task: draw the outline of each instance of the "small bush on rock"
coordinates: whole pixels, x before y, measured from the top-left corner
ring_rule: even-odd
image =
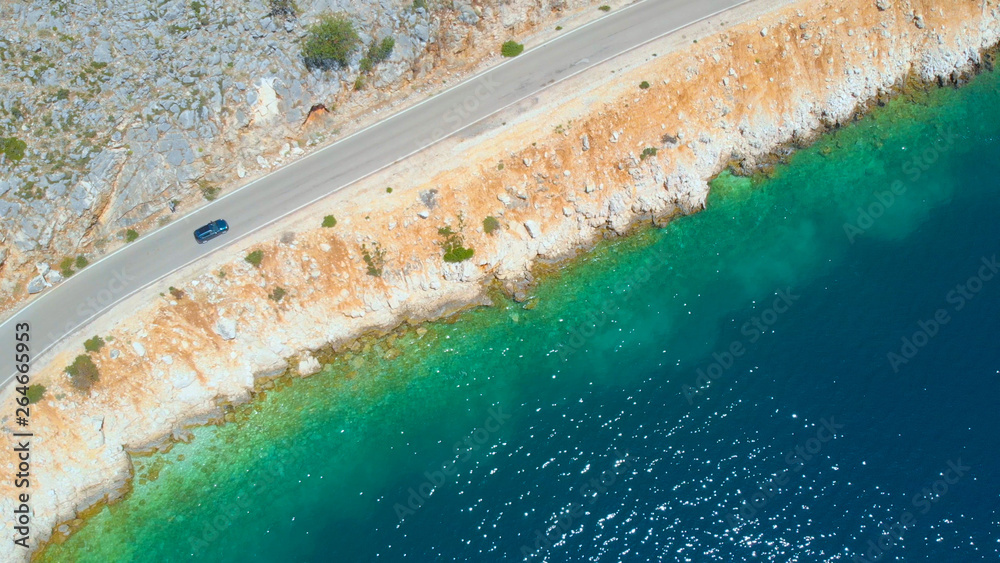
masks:
[[[326,70],[347,66],[351,54],[356,48],[360,40],[352,22],[343,15],[328,14],[320,17],[319,21],[308,28],[305,43],[302,49],[302,56],[307,68]]]
[[[99,379],[99,370],[89,355],[84,354],[76,357],[73,363],[65,368],[65,372],[69,375],[72,385],[78,390],[87,392]]]
[[[485,234],[491,234],[496,231],[500,228],[500,223],[496,218],[492,216],[487,216],[483,221],[483,226]]]
[[[245,261],[251,264],[256,267],[260,267],[264,255],[263,251],[258,249],[249,253],[245,258]]]
[[[99,336],[95,336],[84,342],[84,347],[87,352],[98,352],[102,349],[106,342]]]
[[[504,57],[515,57],[522,53],[524,49],[523,44],[518,43],[512,40],[504,42],[501,48],[501,55]]]

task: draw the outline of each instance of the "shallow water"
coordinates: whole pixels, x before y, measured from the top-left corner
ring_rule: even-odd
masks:
[[[1000,461],[995,434],[1000,417],[1000,353],[996,347],[1000,302],[1000,281],[987,266],[1000,248],[1000,76],[989,73],[961,90],[940,90],[918,103],[900,100],[800,151],[768,181],[720,177],[704,212],[599,248],[540,285],[534,310],[507,302],[383,342],[327,366],[322,375],[287,383],[239,412],[238,423],[196,430],[194,443],[177,445],[170,453],[136,460],[137,485],[130,499],[101,511],[63,545],[49,547],[44,561],[836,561],[861,561],[882,551],[882,561],[996,561],[1000,555]],[[899,540],[881,537],[895,526]]]

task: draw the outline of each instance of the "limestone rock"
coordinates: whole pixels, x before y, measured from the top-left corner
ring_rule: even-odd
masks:
[[[251,371],[257,377],[271,377],[279,375],[287,369],[288,365],[285,360],[268,348],[261,348],[251,357]]]
[[[541,230],[540,226],[537,221],[532,220],[524,221],[524,226],[531,238],[538,238],[541,234]]]
[[[298,365],[298,371],[300,375],[305,376],[312,375],[319,372],[322,368],[321,364],[310,354],[306,353],[300,357]]]
[[[32,279],[28,284],[27,289],[29,294],[36,294],[41,292],[47,287],[47,283],[43,277],[39,275]]]
[[[193,383],[197,378],[197,374],[192,370],[185,368],[176,368],[171,370],[171,382],[176,389],[184,389]]]
[[[236,338],[237,334],[237,324],[236,320],[221,316],[217,321],[214,327],[214,331],[225,340],[232,340]]]

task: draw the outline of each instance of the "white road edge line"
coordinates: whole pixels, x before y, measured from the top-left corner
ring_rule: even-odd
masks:
[[[273,175],[290,166],[295,165],[308,159],[316,156],[368,130],[398,117],[455,89],[474,81],[482,76],[499,68],[515,60],[515,58],[509,58],[496,65],[483,70],[476,74],[432,96],[372,124],[352,133],[347,136],[304,156],[303,158],[290,162],[286,163],[258,178],[225,194],[221,197],[185,215],[180,217],[177,221],[171,222],[171,226],[194,214],[207,209],[233,195]],[[615,12],[602,16],[583,25],[558,36],[550,39],[540,44],[525,52],[524,54],[531,53],[548,44],[573,34],[602,20],[625,12],[629,9],[651,0],[637,0],[637,1]],[[40,296],[18,311],[14,312],[8,320],[0,324],[1,327],[12,321],[14,316],[25,313],[34,305],[48,295],[47,293]],[[103,256],[98,260],[90,265],[91,267],[95,266],[117,254],[129,248],[129,243],[107,255]],[[444,135],[435,141],[417,149],[415,152],[422,150],[453,135],[468,126],[478,122],[477,121],[465,126],[460,129]],[[170,225],[149,232],[132,242],[136,243],[169,227]],[[140,290],[190,264],[190,262],[164,274],[164,275],[143,287]],[[378,172],[386,167],[394,164],[401,160],[410,156],[415,153],[410,153],[368,174],[370,175]],[[344,187],[368,176],[366,175],[341,186],[341,187],[327,193],[324,197],[332,194]],[[509,105],[499,109],[481,119],[491,116],[509,107]],[[269,222],[249,232],[253,233],[271,224]],[[278,218],[283,218],[301,209],[300,207]],[[231,242],[225,243],[223,247],[233,244],[240,239],[233,239]],[[318,198],[305,205],[310,205],[323,198]],[[549,84],[536,91],[536,93],[553,84]],[[118,303],[121,299],[108,305],[110,307]],[[209,252],[200,258],[210,255],[213,252]],[[0,388],[7,383],[6,382],[0,383]],[[78,325],[70,331],[78,329],[80,325]],[[124,299],[132,294],[129,294],[121,298]],[[49,349],[48,348],[39,354],[40,355]],[[630,50],[638,47],[638,46],[628,49]],[[701,19],[691,23],[696,23]]]
[[[233,239],[229,242],[166,273],[114,301],[102,310],[82,321],[68,331],[60,338],[35,355],[35,359],[42,356],[57,344],[96,318],[108,312],[121,302],[172,274],[233,245],[239,241],[329,196],[385,169],[468,128],[505,110],[538,93],[622,55],[640,48],[650,43],[681,30],[753,1],[743,1],[663,33],[625,50],[610,56],[550,83],[502,107],[395,160],[344,184],[337,188],[259,226],[255,229]],[[203,210],[287,167],[319,154],[371,128],[381,124],[467,83],[514,60],[512,58],[477,74],[442,92],[389,117],[364,128],[301,159],[284,165],[193,212]],[[558,37],[549,40],[530,50],[531,52],[553,41],[567,36],[588,26],[650,0],[640,0],[612,14],[601,17]],[[127,248],[123,247],[93,263],[95,265]],[[17,375],[12,373],[0,385],[0,391]],[[20,311],[15,316],[23,313],[41,299],[37,299]],[[15,321],[13,316],[4,324]]]

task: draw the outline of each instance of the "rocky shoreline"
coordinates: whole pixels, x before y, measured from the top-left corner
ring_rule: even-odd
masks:
[[[114,339],[94,356],[102,378],[87,396],[73,390],[60,370],[80,349],[59,354],[39,375],[51,389],[38,408],[41,435],[51,437],[39,443],[40,486],[53,492],[34,506],[37,524],[54,529],[59,522],[73,521],[89,507],[120,498],[132,476],[128,452],[149,451],[184,437],[182,427],[225,418],[226,406],[245,402],[276,377],[316,373],[321,362],[364,334],[375,336],[484,302],[495,283],[522,301],[540,270],[592,246],[603,234],[624,235],[641,222],[702,209],[708,192],[707,180],[729,165],[747,172],[764,170],[796,143],[804,143],[838,122],[845,123],[917,77],[925,84],[940,84],[989,64],[1000,38],[1000,10],[996,2],[948,4],[851,0],[836,5],[799,2],[759,15],[746,13],[738,26],[705,32],[695,44],[670,36],[543,93],[534,106],[513,108],[474,138],[449,141],[419,156],[406,174],[389,170],[365,180],[350,194],[335,194],[324,208],[338,210],[336,228],[319,227],[324,209],[306,210],[195,272],[182,272],[165,282],[178,286],[139,308],[128,318],[91,328]],[[442,262],[439,231],[444,225],[456,230],[476,254],[460,263]],[[260,267],[244,262],[240,251],[262,250]],[[10,485],[0,485],[3,510],[9,511]],[[492,216],[500,227],[490,234],[478,222]],[[385,259],[370,276],[372,248]],[[434,167],[437,162],[463,162],[447,169]]]

